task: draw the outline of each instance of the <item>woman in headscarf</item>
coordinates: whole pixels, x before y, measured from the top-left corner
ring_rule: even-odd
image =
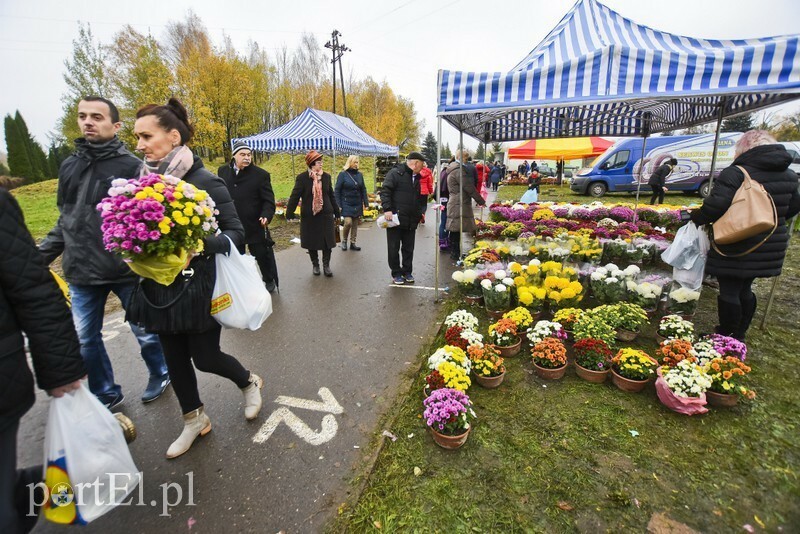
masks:
[[[313,275],[320,275],[319,253],[321,249],[323,270],[326,277],[333,276],[330,266],[331,250],[336,246],[335,235],[335,220],[339,218],[340,212],[334,193],[330,174],[323,172],[323,155],[312,149],[305,157],[308,170],[298,175],[287,204],[286,213],[287,220],[294,218],[298,203],[302,198],[300,229],[301,247],[307,250],[311,260]]]

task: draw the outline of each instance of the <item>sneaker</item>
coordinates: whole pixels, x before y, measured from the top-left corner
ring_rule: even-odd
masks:
[[[111,399],[105,398],[100,398],[101,401],[109,411],[112,411],[119,406],[124,402],[124,394],[120,393]]]
[[[397,276],[393,277],[393,284],[396,285],[404,285],[405,283],[405,278],[402,276]]]
[[[415,279],[414,278],[411,274],[408,274],[403,276],[404,280],[406,284],[413,284],[415,283]]]
[[[165,375],[158,377],[151,376],[148,381],[148,384],[146,389],[142,395],[141,399],[143,403],[148,403],[153,401],[160,397],[169,385],[171,382],[169,375],[165,373]]]

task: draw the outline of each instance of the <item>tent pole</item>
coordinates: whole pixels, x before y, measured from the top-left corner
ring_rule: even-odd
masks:
[[[295,166],[295,154],[293,153],[291,154],[292,170],[292,175],[296,177]]]
[[[633,224],[636,224],[638,219],[638,209],[639,205],[641,184],[644,168],[644,164],[643,162],[641,166],[640,164],[639,174],[637,178],[637,187],[634,214],[633,220]],[[646,154],[646,147],[647,135],[643,136],[642,151],[641,161],[644,162]]]
[[[463,194],[464,174],[464,168],[463,163],[465,150],[463,143],[463,129],[459,129],[459,164],[460,172],[459,195],[459,206],[460,210],[459,215],[459,261],[465,256],[463,250],[463,210],[464,198]]]
[[[718,144],[724,112],[727,102],[727,96],[724,96],[719,105],[719,110],[712,155],[712,158],[709,176],[709,194],[713,186],[717,155]]]
[[[434,196],[435,194],[435,205],[440,208],[441,173],[440,169],[441,147],[442,119],[439,116],[437,119],[437,146],[436,161],[432,170],[436,175]],[[436,209],[435,220],[434,256],[435,258],[434,302],[439,302],[439,273],[440,265],[439,242],[439,233],[440,221],[442,214],[440,209]]]
[[[377,194],[377,176],[378,172],[377,165],[377,153],[374,157],[373,181],[373,194]]]

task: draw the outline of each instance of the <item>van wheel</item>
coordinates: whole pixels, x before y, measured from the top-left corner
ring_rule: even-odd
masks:
[[[589,195],[596,198],[602,197],[607,191],[607,186],[602,182],[594,182],[589,185],[588,190]]]
[[[708,181],[704,181],[701,185],[698,190],[699,195],[703,198],[707,198],[709,196],[710,192],[710,182]]]

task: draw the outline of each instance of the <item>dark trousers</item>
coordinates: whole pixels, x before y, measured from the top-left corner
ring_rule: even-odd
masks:
[[[657,199],[659,204],[661,204],[664,202],[665,193],[662,186],[656,185],[651,185],[651,190],[652,188],[653,193],[650,200],[651,205],[655,204]]]
[[[449,233],[450,253],[450,257],[455,261],[459,261],[461,252],[460,241],[460,232],[456,232],[450,231]]]
[[[201,371],[215,374],[227,378],[236,384],[240,389],[249,385],[249,373],[237,359],[221,351],[220,346],[221,326],[218,325],[209,330],[201,333],[159,334],[173,388],[180,404],[182,413],[186,414],[202,406],[198,390],[195,368]]]
[[[499,182],[493,182],[491,183],[492,187],[492,191],[498,191]]]
[[[757,305],[756,297],[752,290],[753,277],[745,278],[738,278],[718,275],[717,279],[719,284],[718,311],[719,325],[717,329],[717,333],[730,336],[743,340],[755,313]]]
[[[406,228],[394,227],[386,230],[387,237],[388,261],[392,277],[407,275],[411,275],[413,268],[413,257],[415,242],[416,228]],[[402,267],[401,264],[401,252],[402,254]]]
[[[261,272],[262,278],[265,283],[276,282],[277,278],[277,274],[274,269],[276,265],[273,248],[265,242],[258,242],[254,243],[249,243],[246,245],[249,250],[251,255],[255,258]],[[241,254],[245,254],[245,244],[241,244],[236,247]]]
[[[446,204],[444,204],[440,214],[439,236],[440,242],[441,242],[447,239],[447,232],[446,228],[447,218],[447,213]]]
[[[313,266],[319,266],[319,250],[307,250]],[[332,249],[322,249],[322,255],[323,265],[327,266],[331,265],[330,264],[331,253]]]
[[[20,470],[16,468],[17,451],[16,445],[19,422],[16,422],[0,432],[0,532],[11,534],[19,534],[29,532],[35,526],[38,516],[38,507],[34,508],[34,515],[30,516],[31,506],[29,484],[35,484],[43,481],[41,465]],[[37,489],[34,495],[35,503],[43,503],[43,493],[41,489]]]

